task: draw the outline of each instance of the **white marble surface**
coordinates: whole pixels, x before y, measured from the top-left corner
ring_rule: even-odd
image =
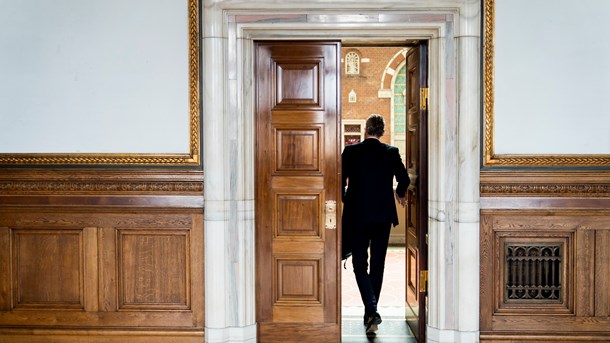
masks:
[[[254,279],[254,174],[253,57],[252,44],[254,39],[320,39],[381,40],[430,39],[430,109],[429,160],[430,217],[429,258],[430,281],[428,330],[430,342],[449,342],[448,336],[456,342],[475,342],[478,337],[478,271],[479,103],[479,0],[337,1],[272,1],[204,0],[203,132],[206,193],[205,223],[206,275],[206,342],[253,342],[256,338]]]

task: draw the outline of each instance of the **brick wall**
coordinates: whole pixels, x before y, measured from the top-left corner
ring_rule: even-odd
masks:
[[[378,92],[381,87],[381,81],[387,65],[397,52],[403,48],[399,47],[344,47],[342,50],[342,69],[341,73],[342,81],[342,119],[361,119],[365,120],[371,114],[375,113],[384,116],[386,124],[386,134],[380,139],[383,143],[391,144],[390,130],[391,120],[391,98],[378,98]],[[359,75],[349,75],[345,74],[345,55],[353,50],[359,54],[361,59]],[[348,95],[353,88],[357,96],[357,103],[351,103],[348,100]]]
[[[342,87],[342,119],[357,119],[366,120],[370,114],[376,113],[384,116],[386,124],[386,132],[380,141],[391,145],[391,98],[379,98],[378,93],[382,85],[382,78],[385,73],[385,68],[392,59],[402,48],[398,47],[363,47],[353,48],[347,47],[342,49],[341,81]],[[397,204],[399,219],[399,225],[391,230],[390,245],[404,246],[405,240],[405,210]],[[360,62],[360,75],[345,75],[345,55],[353,50],[359,54],[361,59],[368,59],[368,62]],[[348,100],[349,94],[352,89],[356,92],[357,102],[351,104]],[[390,65],[396,69],[398,61]],[[391,84],[386,81],[386,88]],[[406,152],[402,148],[401,153]]]

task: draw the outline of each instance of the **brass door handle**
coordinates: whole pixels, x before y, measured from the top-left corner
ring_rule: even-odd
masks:
[[[328,229],[336,229],[336,224],[337,220],[336,217],[337,209],[337,205],[335,200],[327,200],[325,203],[325,228]]]

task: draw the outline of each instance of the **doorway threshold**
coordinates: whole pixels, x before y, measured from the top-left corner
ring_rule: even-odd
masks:
[[[372,337],[367,337],[363,323],[364,306],[362,304],[354,276],[350,258],[347,262],[346,269],[342,269],[342,343],[393,343],[397,342],[406,343],[417,343],[405,320],[405,247],[389,247],[386,259],[386,264],[382,289],[378,310],[383,320],[376,335]]]
[[[380,324],[376,335],[372,336],[366,336],[362,315],[344,315],[342,317],[342,343],[366,343],[370,342],[381,343],[416,343],[417,341],[410,330],[403,316],[382,316],[384,321]]]

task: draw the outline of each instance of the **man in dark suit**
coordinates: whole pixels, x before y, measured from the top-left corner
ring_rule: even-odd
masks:
[[[405,194],[410,181],[404,165],[401,159],[398,148],[381,143],[379,139],[384,133],[385,122],[382,116],[373,114],[366,120],[366,136],[363,142],[346,146],[342,154],[342,171],[344,212],[343,216],[344,220],[343,227],[350,240],[354,273],[365,309],[364,321],[367,334],[374,334],[381,319],[377,307],[382,285],[385,261],[391,227],[399,223],[394,199],[393,180],[397,179],[396,198],[401,205],[405,207]],[[369,246],[371,255],[370,260],[370,271],[367,271]]]

